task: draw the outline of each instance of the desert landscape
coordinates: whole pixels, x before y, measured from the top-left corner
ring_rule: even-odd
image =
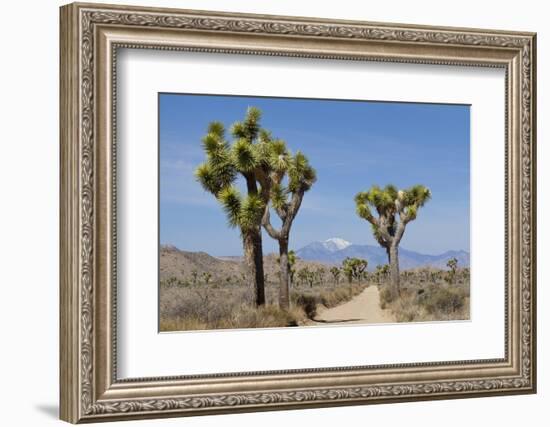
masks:
[[[278,257],[273,253],[264,257],[266,304],[261,308],[255,308],[253,302],[254,294],[246,279],[246,269],[240,257],[213,257],[205,253],[183,251],[167,245],[160,248],[160,328],[164,333],[168,331],[301,326],[457,320],[469,319],[469,268],[439,268],[442,257],[432,257],[432,264],[401,271],[401,299],[391,302],[389,294],[389,269],[387,264],[379,264],[363,271],[351,272],[351,282],[344,264],[306,260],[292,256],[291,309],[282,311],[277,304],[279,287],[278,273],[279,269]],[[342,256],[336,248],[342,239],[330,239],[315,243],[319,257],[329,258],[330,253],[336,259]],[[468,254],[462,252],[462,263],[469,262]],[[376,253],[376,248],[371,246],[366,248]]]
[[[161,179],[160,188],[161,244],[159,258],[159,323],[161,331],[257,328],[464,320],[469,319],[470,297],[469,252],[450,248],[469,248],[469,169],[468,110],[463,107],[316,101],[312,100],[254,99],[272,114],[264,121],[264,112],[245,97],[174,96],[166,98],[172,106],[170,128],[161,132]],[[396,141],[380,145],[363,129],[363,119],[378,117],[370,126],[380,126],[378,139],[395,133]],[[446,131],[458,123],[462,126],[455,131],[465,136],[455,146],[443,147],[450,135],[429,136],[427,129]],[[357,236],[363,243],[352,243],[339,236],[317,241],[329,228],[344,236]],[[196,114],[198,120],[183,127],[173,111]],[[352,139],[342,139],[339,131],[352,130],[362,143],[351,143]],[[409,124],[407,129],[393,126],[397,116]],[[404,249],[402,242],[413,242],[421,251]],[[450,107],[445,127],[435,127]],[[291,136],[291,144],[273,131]],[[330,134],[330,143],[318,144]],[[330,149],[330,155],[319,155],[322,150]],[[459,154],[463,163],[456,168]]]

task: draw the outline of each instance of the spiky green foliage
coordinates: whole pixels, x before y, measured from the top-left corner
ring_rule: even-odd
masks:
[[[233,140],[230,144],[225,138],[225,129],[222,123],[214,121],[209,124],[206,134],[202,139],[202,146],[206,155],[206,161],[196,169],[195,176],[205,190],[213,194],[218,200],[227,216],[229,226],[240,229],[243,242],[243,246],[249,279],[254,281],[255,301],[257,306],[265,303],[263,264],[261,241],[261,225],[264,212],[272,194],[271,187],[272,182],[280,183],[285,172],[290,158],[284,142],[273,138],[270,132],[260,127],[261,111],[254,107],[249,107],[243,120],[233,124],[230,132]],[[247,194],[241,194],[235,186],[236,180],[239,175],[245,180]],[[272,191],[279,194],[279,206],[284,205],[285,192],[276,188]]]
[[[240,226],[243,231],[255,230],[261,222],[265,204],[258,195],[250,194],[246,197],[245,197],[242,203],[239,216],[239,222]]]
[[[418,211],[431,197],[430,189],[422,185],[416,185],[404,190],[399,190],[393,185],[388,185],[382,188],[374,184],[368,191],[360,192],[355,196],[356,210],[358,216],[368,221],[371,225],[373,233],[378,242],[384,247],[388,247],[391,243],[394,237],[401,238],[404,231],[403,226],[417,217]],[[377,212],[377,217],[373,215],[373,211]]]
[[[311,167],[307,158],[304,154],[298,151],[291,159],[288,169],[288,175],[289,179],[288,188],[290,192],[308,191],[316,181],[316,171]]]
[[[287,168],[291,158],[284,141],[273,138],[269,131],[260,127],[261,111],[254,107],[248,107],[244,120],[232,124],[231,135],[234,139],[232,144],[225,139],[225,127],[221,122],[213,121],[208,126],[206,135],[202,138],[201,143],[207,158],[195,171],[195,176],[205,190],[213,194],[219,201],[227,215],[229,226],[240,228],[242,232],[259,229],[263,211],[272,193],[279,206],[284,205],[286,194],[282,188],[271,188],[269,178],[272,174],[274,182],[280,182]],[[238,175],[242,175],[246,181],[249,194],[243,196],[234,185]]]
[[[213,122],[209,125],[207,134],[202,139],[202,145],[207,155],[207,160],[196,169],[195,176],[205,190],[217,195],[223,188],[232,184],[236,177],[237,171],[231,161],[229,145],[223,138],[225,133],[223,125],[218,122]]]
[[[220,191],[217,197],[221,204],[227,216],[229,225],[232,227],[239,227],[241,224],[241,219],[240,221],[242,202],[241,204],[242,196],[238,190],[235,186],[228,186]]]
[[[248,173],[252,172],[258,165],[259,161],[258,156],[254,147],[247,139],[242,138],[237,140],[234,144],[231,149],[231,160],[236,169],[241,172]]]
[[[295,251],[294,250],[290,250],[288,254],[288,261],[290,266],[293,267],[295,264],[298,258]]]
[[[288,196],[286,189],[282,185],[278,183],[274,183],[271,187],[271,192],[270,196],[271,202],[274,208],[280,210],[284,210],[286,206],[288,199],[287,194]]]
[[[254,107],[249,107],[243,120],[233,124],[230,131],[233,142],[228,142],[225,138],[225,128],[221,122],[211,122],[202,141],[202,146],[206,154],[207,160],[195,170],[196,177],[203,187],[217,198],[226,214],[229,226],[239,228],[243,237],[243,245],[249,258],[254,257],[255,263],[260,264],[262,257],[253,253],[261,240],[261,225],[265,222],[269,234],[273,237],[279,239],[281,256],[288,260],[282,276],[288,277],[293,274],[292,263],[288,251],[288,237],[291,225],[298,211],[304,193],[310,189],[316,179],[315,171],[309,164],[307,157],[301,151],[292,156],[284,141],[273,137],[270,131],[260,127],[261,111]],[[278,232],[269,223],[269,205],[274,208],[284,224]],[[244,178],[248,194],[242,195],[234,185],[238,174]],[[256,239],[256,243],[252,244],[250,239]],[[263,267],[258,264],[257,272]]]
[[[238,122],[234,123],[231,129],[231,132],[236,139],[240,139],[242,138],[251,141],[256,139],[260,130],[260,126],[261,112],[258,108],[254,107],[249,107],[246,114],[245,118],[242,122]]]
[[[272,238],[280,240],[282,239],[287,240],[291,225],[296,216],[305,193],[310,190],[316,180],[316,172],[305,155],[299,151],[292,155],[282,140],[273,140],[271,153],[275,160],[271,162],[269,168],[270,172],[267,176],[267,181],[263,184],[269,187],[269,201],[282,221],[281,229],[277,230],[271,225],[270,221],[269,206],[266,206],[266,210],[263,222],[262,222],[268,233]]]

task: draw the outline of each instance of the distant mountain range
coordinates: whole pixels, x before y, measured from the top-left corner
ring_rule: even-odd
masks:
[[[314,242],[296,251],[296,255],[303,260],[314,261],[330,264],[339,264],[347,257],[354,257],[368,260],[368,270],[372,271],[379,265],[388,263],[388,261],[385,249],[379,246],[354,244],[340,238],[331,238],[324,241]],[[457,258],[459,267],[469,267],[470,263],[470,253],[462,250],[450,250],[438,255],[426,255],[399,247],[399,261],[400,269],[403,270],[426,266],[443,269],[447,269],[446,265],[449,259],[453,258]]]

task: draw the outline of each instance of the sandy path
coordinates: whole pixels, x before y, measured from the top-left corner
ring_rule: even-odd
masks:
[[[374,323],[390,323],[396,321],[389,310],[382,310],[379,305],[379,292],[377,286],[371,285],[358,295],[351,300],[338,306],[320,311],[317,315],[314,322],[315,324],[326,323],[328,324],[333,323],[357,324]]]

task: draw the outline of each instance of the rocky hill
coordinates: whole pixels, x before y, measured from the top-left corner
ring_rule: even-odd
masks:
[[[229,277],[234,278],[240,278],[244,271],[244,269],[242,257],[214,257],[204,252],[190,252],[181,250],[171,245],[162,245],[160,249],[160,281],[173,277],[180,280],[189,281],[193,281],[193,273],[196,272],[199,277],[204,273],[210,273],[214,281],[225,280]],[[264,271],[271,280],[275,280],[279,270],[276,254],[269,254],[264,257]],[[322,267],[327,268],[326,264],[319,262],[298,259],[296,263],[296,268],[300,269],[306,266],[312,269]]]

